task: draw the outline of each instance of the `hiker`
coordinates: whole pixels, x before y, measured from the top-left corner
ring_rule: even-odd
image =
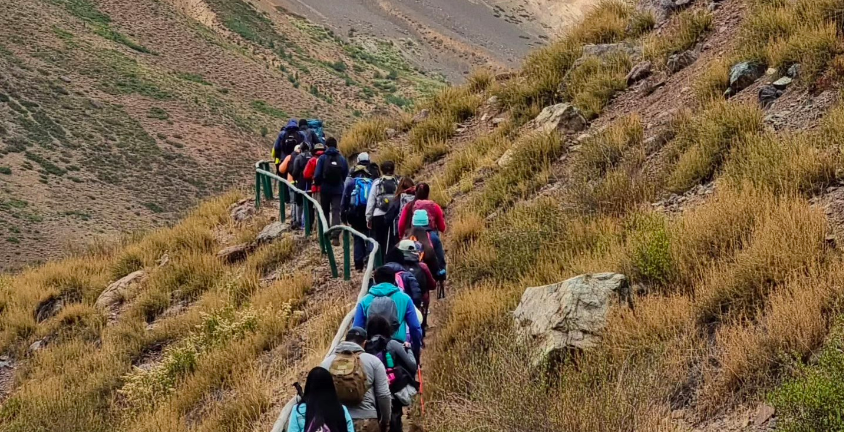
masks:
[[[421,325],[423,332],[423,337],[427,324],[427,319],[430,302],[430,292],[437,289],[437,281],[428,265],[421,259],[423,256],[422,250],[417,243],[412,240],[407,239],[399,242],[397,246],[390,250],[386,259],[389,265],[395,263],[401,266],[403,270],[412,274],[418,283],[419,287],[419,296],[418,300],[410,293],[415,305],[422,313],[423,318]],[[432,247],[430,252],[433,253]]]
[[[316,119],[307,119],[307,125],[310,130],[314,132],[315,140],[314,142],[319,142],[323,144],[327,143],[324,131],[324,126],[322,120]]]
[[[301,400],[294,407],[290,416],[287,431],[292,432],[355,432],[353,421],[347,408],[342,405],[338,398],[332,376],[324,367],[315,367],[308,374],[304,392],[301,396]]]
[[[419,259],[427,265],[435,280],[440,281],[444,280],[444,271],[440,266],[440,262],[436,254],[436,249],[433,243],[431,232],[429,227],[430,223],[428,218],[428,214],[425,210],[419,209],[414,212],[412,220],[412,226],[407,232],[405,238],[416,243],[416,250],[419,255]]]
[[[321,142],[319,138],[314,130],[310,128],[309,124],[309,120],[303,118],[300,119],[298,124],[299,130],[302,134],[304,142],[311,146],[318,142]]]
[[[354,326],[347,334],[344,342],[339,343],[333,354],[323,361],[322,367],[328,369],[333,378],[339,400],[347,407],[354,424],[354,430],[358,432],[377,432],[386,431],[390,419],[392,394],[390,393],[388,379],[384,365],[378,358],[364,351],[367,339],[366,331],[361,326]]]
[[[430,190],[429,184],[423,183],[419,183],[416,187],[416,191],[415,199],[409,203],[401,213],[398,226],[400,232],[406,237],[408,232],[411,228],[412,219],[416,216],[415,210],[424,210],[428,213],[429,227],[428,225],[429,236],[438,261],[438,272],[434,275],[444,280],[446,273],[446,262],[440,234],[446,231],[446,225],[442,208],[436,202],[429,200]]]
[[[310,146],[306,143],[300,144],[300,151],[293,162],[291,173],[295,186],[302,191],[308,192],[310,187],[310,181],[304,177],[305,168],[312,157]],[[292,227],[293,229],[304,227],[304,204],[305,198],[299,194],[294,195],[294,204],[297,210],[296,215],[293,220],[298,221],[298,227]],[[309,214],[309,220],[313,220],[312,216]],[[309,213],[313,212],[312,205]]]
[[[393,338],[401,342],[407,342],[409,333],[411,346],[415,356],[419,358],[422,341],[422,331],[419,318],[410,296],[402,292],[395,284],[396,272],[387,266],[382,266],[375,269],[373,276],[375,284],[369,289],[369,293],[361,300],[356,309],[354,319],[354,326],[365,326],[368,316],[379,315],[383,316],[390,321],[393,331]]]
[[[384,218],[390,222],[390,232],[388,242],[389,247],[395,246],[403,237],[404,233],[398,229],[399,216],[407,205],[409,203],[415,199],[415,185],[412,179],[408,177],[403,177],[399,183],[395,198],[391,204],[390,208]]]
[[[303,177],[305,181],[305,185],[310,188],[311,197],[321,203],[319,194],[320,190],[319,186],[315,184],[314,179],[318,160],[325,153],[325,145],[318,143],[313,146],[313,154],[306,164],[303,173]],[[309,206],[309,212],[308,219],[311,224],[318,223],[315,219],[315,210],[313,206]]]
[[[357,162],[345,182],[341,204],[342,212],[341,216],[344,223],[349,225],[354,229],[368,236],[369,232],[366,221],[366,208],[372,185],[369,168],[369,154],[364,152],[357,155]],[[354,235],[354,266],[357,271],[362,271],[367,253],[367,240]]]
[[[298,122],[294,119],[290,119],[287,125],[280,132],[274,144],[272,152],[272,157],[276,166],[276,171],[279,176],[287,175],[287,173],[280,171],[280,166],[283,160],[289,155],[293,153],[295,146],[304,142],[304,135],[299,131]]]
[[[415,378],[417,373],[417,364],[413,355],[408,349],[407,345],[392,339],[389,322],[381,316],[375,316],[368,320],[366,329],[369,338],[366,344],[366,352],[376,356],[384,364],[388,379],[390,390],[393,396],[391,404],[392,408],[389,431],[394,432],[402,432],[402,425],[403,407],[408,406],[412,403],[412,397],[418,393],[419,385]]]
[[[301,153],[302,145],[307,146],[307,144],[303,142],[302,144],[298,144],[294,147],[294,151],[285,157],[279,167],[279,172],[283,172],[287,173],[287,180],[292,184],[296,182],[293,174],[294,168],[294,162]],[[293,196],[291,213],[292,217],[291,225],[291,229],[297,229],[302,225],[300,208],[301,204],[301,197],[299,197],[291,190],[289,195]]]
[[[394,176],[395,164],[391,161],[384,161],[381,166],[382,176],[373,181],[372,187],[366,209],[366,217],[367,227],[372,230],[373,237],[379,245],[380,251],[383,257],[386,253],[388,245],[388,238],[390,229],[390,225],[385,217],[395,197],[396,192],[398,189],[398,179]]]
[[[341,225],[341,205],[344,183],[349,172],[348,163],[337,148],[337,140],[330,136],[326,141],[327,148],[324,154],[319,157],[314,175],[314,184],[320,188],[320,201],[322,209],[327,218],[330,213],[330,226]],[[339,232],[333,232],[332,241],[333,246],[339,246]]]

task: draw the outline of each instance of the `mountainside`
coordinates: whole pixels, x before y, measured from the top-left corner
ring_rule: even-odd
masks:
[[[428,77],[407,61],[392,41],[373,38],[339,39],[328,30],[266,4],[229,0],[118,1],[48,0],[17,2],[6,0],[0,18],[0,141],[0,241],[0,268],[13,268],[59,256],[67,250],[84,246],[97,237],[148,229],[173,220],[195,202],[248,179],[253,162],[266,155],[276,134],[289,117],[322,117],[329,132],[338,133],[356,117],[375,110],[396,111],[443,86],[440,77]]]

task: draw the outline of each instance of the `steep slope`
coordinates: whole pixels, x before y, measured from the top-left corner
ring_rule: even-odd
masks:
[[[338,40],[328,30],[264,5],[233,0],[152,2],[140,1],[39,0],[32,2],[4,2],[0,23],[0,66],[5,72],[0,79],[0,182],[0,240],[0,268],[12,268],[57,256],[98,236],[148,229],[172,220],[194,202],[240,181],[256,159],[265,154],[280,127],[291,117],[324,117],[330,132],[337,132],[365,111],[398,109],[443,84],[416,71],[388,41],[368,40],[366,45]]]

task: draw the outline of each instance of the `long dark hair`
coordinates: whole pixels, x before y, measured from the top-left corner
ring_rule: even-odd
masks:
[[[309,373],[307,379],[302,401],[306,405],[305,422],[305,431],[316,430],[323,426],[327,427],[331,432],[342,432],[347,430],[345,415],[345,411],[338,398],[332,377],[328,370],[321,367],[315,367]]]
[[[426,183],[418,183],[415,187],[415,196],[413,200],[407,204],[408,211],[408,217],[412,218],[415,208],[417,201],[422,200],[428,200],[430,192],[430,186]]]
[[[402,194],[406,193],[408,189],[414,188],[414,184],[413,180],[409,177],[403,177],[400,182],[397,189],[395,197],[400,198]]]
[[[367,320],[366,327],[367,334],[370,338],[374,338],[380,336],[390,340],[393,333],[390,323],[383,316],[377,315],[373,315]]]
[[[422,245],[422,251],[424,254],[423,261],[429,268],[433,274],[437,274],[439,270],[439,266],[434,248],[429,236],[429,232],[428,227],[417,227],[411,226],[406,237],[412,236],[416,238],[416,241]]]

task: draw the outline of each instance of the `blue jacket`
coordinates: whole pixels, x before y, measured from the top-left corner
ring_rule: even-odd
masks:
[[[422,336],[422,329],[416,313],[416,309],[410,297],[399,289],[396,285],[389,283],[383,283],[372,286],[369,290],[369,293],[361,300],[356,309],[354,320],[354,326],[366,328],[366,319],[369,307],[376,297],[388,296],[395,302],[399,313],[399,320],[400,326],[392,338],[401,342],[405,342],[407,338],[408,328],[411,338],[411,345],[415,353],[418,353],[421,348]]]
[[[285,127],[280,132],[274,144],[272,152],[272,157],[277,165],[282,162],[287,155],[284,151],[283,146],[285,140],[289,134],[294,133],[296,134],[296,138],[297,144],[301,144],[305,138],[304,134],[299,131],[298,123],[295,119],[291,119]]]
[[[344,184],[343,195],[341,201],[341,207],[343,211],[347,211],[351,210],[351,197],[355,187],[355,179],[363,177],[369,178],[369,173],[366,171],[367,167],[358,164],[346,179]]]
[[[342,170],[340,182],[335,184],[324,182],[323,173],[324,175],[324,166],[329,155],[340,155],[339,149],[335,148],[329,147],[322,156],[319,157],[314,175],[314,184],[320,187],[320,193],[324,194],[342,196],[344,187],[344,181],[349,173],[348,163],[344,157],[340,156],[340,163]]]
[[[294,406],[290,416],[287,431],[290,432],[305,432],[306,408],[306,404],[301,403]],[[352,420],[348,411],[345,406],[343,408],[346,420],[347,432],[355,432]]]

